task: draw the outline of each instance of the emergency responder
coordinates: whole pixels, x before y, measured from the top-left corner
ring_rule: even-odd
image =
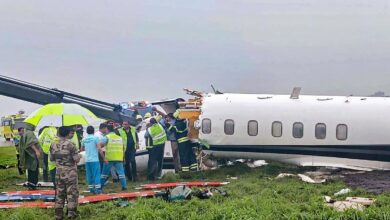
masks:
[[[123,164],[124,158],[125,145],[123,142],[122,138],[116,134],[115,135],[114,129],[112,125],[108,125],[107,127],[110,133],[105,136],[105,158],[107,159],[108,163],[105,162],[103,166],[103,170],[101,176],[101,183],[102,187],[104,186],[107,180],[111,170],[111,167],[115,167],[118,174],[121,185],[123,191],[127,190]]]
[[[138,132],[142,129],[142,125],[143,119],[141,115],[136,115],[136,119],[137,123],[136,130]]]
[[[55,215],[55,219],[63,219],[63,210],[66,199],[67,203],[68,219],[77,219],[77,210],[79,193],[78,188],[78,183],[77,164],[80,160],[80,156],[78,155],[78,151],[75,146],[70,139],[72,139],[72,134],[71,132],[72,128],[68,127],[60,127],[58,131],[59,140],[52,144],[50,148],[50,160],[55,162],[56,168],[56,192]]]
[[[35,190],[37,186],[38,181],[39,169],[39,159],[41,156],[41,150],[40,152],[41,147],[37,138],[34,133],[35,126],[26,122],[25,131],[19,142],[20,163],[20,167],[22,170],[27,169],[28,171],[28,176],[27,187],[31,190]]]
[[[100,177],[101,173],[99,161],[99,154],[103,161],[108,162],[105,158],[102,149],[103,143],[99,139],[99,138],[94,135],[94,126],[87,126],[87,137],[84,138],[81,143],[81,151],[85,151],[85,166],[87,178],[88,186],[91,193],[97,194],[101,194],[101,181]]]
[[[119,179],[118,174],[114,165],[113,167],[112,165],[110,173],[111,172],[112,181],[116,183],[117,182],[119,182]],[[103,136],[107,135],[109,132],[108,128],[107,127],[107,126],[111,125],[115,130],[115,122],[111,120],[110,120],[106,122],[106,126],[105,132]],[[103,167],[101,167],[101,171],[103,171]],[[103,147],[103,151],[105,151],[105,148]],[[105,143],[103,143],[103,145],[104,147]]]
[[[14,144],[16,149],[16,154],[17,162],[18,174],[20,175],[24,174],[24,169],[23,171],[20,167],[20,156],[19,154],[20,150],[19,148],[20,140],[24,133],[24,129],[23,127],[19,127],[18,130],[18,134],[13,137]]]
[[[49,157],[48,162],[48,170],[50,174],[51,180],[52,184],[53,182],[54,188],[55,190],[56,188],[56,183],[55,179],[56,173],[56,167],[55,162],[51,161],[50,158],[50,152],[49,150],[48,159]],[[54,141],[55,142],[59,140],[58,136],[57,136]]]
[[[176,119],[174,123],[169,126],[168,131],[172,131],[175,132],[177,141],[178,143],[179,151],[181,166],[183,172],[193,171],[197,171],[198,170],[198,166],[195,155],[192,148],[192,144],[189,139],[188,136],[188,124],[186,120],[180,119],[179,118],[179,111],[176,111],[173,115],[175,119]]]
[[[56,127],[48,126],[46,127],[44,127],[38,138],[40,144],[42,148],[43,154],[43,178],[44,182],[47,182],[48,180],[48,155],[50,147],[55,140],[57,135],[57,129]]]
[[[145,132],[145,137],[147,141],[147,149],[149,154],[148,167],[148,174],[147,176],[148,180],[152,180],[152,181],[159,177],[162,167],[162,163],[160,167],[158,162],[163,160],[165,142],[167,141],[167,138],[165,130],[161,124],[159,124],[155,118],[151,118],[150,120],[150,124],[148,126],[146,134]]]
[[[130,126],[128,121],[123,121],[122,126],[122,128],[119,128],[118,131],[119,135],[121,136],[123,141],[126,146],[125,155],[125,161],[124,166],[126,175],[129,181],[133,181],[133,182],[137,181],[137,173],[135,156],[136,152],[136,149],[139,149],[139,140],[137,132],[135,127],[131,126]]]
[[[171,143],[171,148],[172,152],[173,160],[175,171],[177,173],[181,170],[180,159],[178,146],[175,129],[169,129],[171,124],[174,125],[175,123],[175,119],[173,115],[173,113],[170,113],[166,115],[165,120],[165,124],[167,132],[167,137],[168,139]]]
[[[76,125],[76,127],[75,125],[71,131],[71,133],[73,132],[74,134],[71,140],[74,143],[77,150],[80,150],[81,141],[83,138],[83,129],[82,125]]]
[[[104,153],[105,150],[104,147],[104,136],[108,133],[107,124],[105,123],[101,123],[99,126],[99,130],[95,132],[94,136],[98,137],[99,141],[103,147],[102,149]],[[103,168],[104,161],[103,157],[100,156],[100,154],[99,154],[100,170],[104,169]]]

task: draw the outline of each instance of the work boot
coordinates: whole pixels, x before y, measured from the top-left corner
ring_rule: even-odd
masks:
[[[36,185],[30,182],[27,182],[26,187],[27,185],[28,190],[31,191],[36,190]]]
[[[73,220],[77,219],[77,208],[75,208],[69,209],[68,207],[68,219]]]
[[[55,211],[55,219],[58,220],[63,220],[63,209],[61,208],[56,208]]]

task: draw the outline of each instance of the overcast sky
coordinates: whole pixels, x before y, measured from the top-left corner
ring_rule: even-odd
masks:
[[[185,1],[181,0],[155,1],[142,0],[138,1],[68,1],[30,1],[0,0],[0,74],[114,103],[133,100],[153,100],[167,98],[185,97],[182,88],[186,87],[210,92],[210,83],[222,91],[245,93],[282,93],[289,94],[294,86],[301,86],[303,94],[356,95],[368,95],[380,90],[390,94],[390,0],[207,0]],[[39,106],[5,97],[0,96],[0,115],[12,114],[21,108],[29,112]]]

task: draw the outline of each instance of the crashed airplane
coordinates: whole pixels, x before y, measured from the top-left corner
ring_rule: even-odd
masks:
[[[291,95],[225,94],[219,92],[211,93],[203,93],[187,90],[187,93],[196,98],[186,101],[182,99],[155,102],[151,104],[160,106],[168,113],[179,110],[181,118],[189,120],[190,139],[205,146],[203,151],[217,158],[240,158],[273,160],[303,166],[325,166],[367,170],[390,170],[390,103],[390,98],[379,97],[309,96],[299,94],[301,89],[296,88]],[[134,122],[132,115],[134,108],[125,108],[121,105],[112,104],[76,95],[55,89],[34,85],[4,76],[0,76],[0,94],[15,98],[40,104],[46,104],[56,102],[76,103],[88,108],[99,117],[116,121],[127,119]],[[146,167],[147,152],[141,148],[137,153],[138,168]],[[167,143],[164,156],[166,161],[172,160],[169,144]]]

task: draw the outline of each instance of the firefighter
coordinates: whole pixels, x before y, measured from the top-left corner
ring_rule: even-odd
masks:
[[[171,143],[171,148],[172,152],[173,160],[175,171],[177,173],[181,170],[179,152],[178,145],[176,137],[176,131],[175,133],[174,129],[169,129],[170,125],[175,123],[175,119],[172,112],[165,116],[165,125],[167,129],[167,135],[168,139]]]
[[[174,132],[176,136],[176,139],[178,143],[179,150],[179,154],[181,166],[181,171],[184,172],[192,171],[196,171],[198,170],[198,166],[195,155],[192,148],[192,144],[189,139],[188,136],[188,124],[187,120],[179,119],[179,113],[177,110],[173,115],[176,120],[168,127],[168,131],[170,132]]]

